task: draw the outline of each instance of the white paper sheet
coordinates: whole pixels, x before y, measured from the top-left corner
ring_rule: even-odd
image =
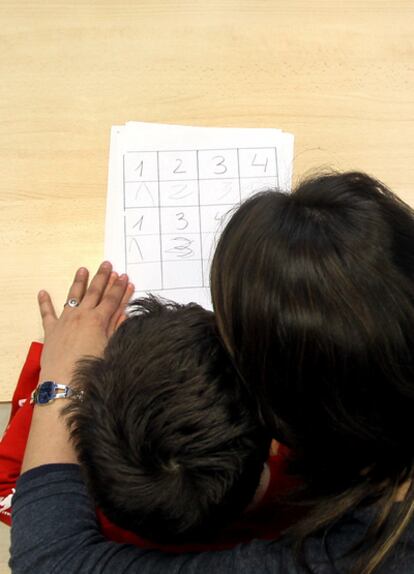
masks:
[[[210,309],[209,272],[212,255],[221,230],[232,211],[245,199],[257,191],[275,187],[289,192],[291,186],[293,155],[293,135],[274,129],[214,128],[164,125],[130,122],[123,126],[114,126],[111,132],[105,241],[105,255],[119,272],[126,272],[136,287],[136,297],[151,292],[182,303],[194,301]]]

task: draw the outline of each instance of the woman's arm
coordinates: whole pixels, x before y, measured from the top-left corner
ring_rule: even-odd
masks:
[[[126,275],[119,277],[112,270],[111,263],[103,262],[88,288],[88,272],[84,267],[78,270],[68,293],[68,300],[75,299],[80,303],[77,307],[66,306],[58,319],[49,294],[45,291],[40,291],[38,299],[45,335],[45,341],[42,355],[39,382],[50,380],[60,384],[70,385],[74,369],[78,360],[85,355],[100,356],[103,352],[109,338],[116,326],[133,291],[133,286],[129,283]],[[77,463],[76,456],[69,438],[69,432],[61,416],[61,411],[68,399],[57,399],[52,403],[42,406],[35,405],[29,435],[22,466],[22,473],[42,464],[59,463]]]
[[[82,574],[197,574],[261,573],[271,571],[275,574],[282,573],[272,559],[272,570],[266,569],[266,555],[271,544],[262,540],[227,551],[174,555],[157,551],[143,550],[131,545],[119,544],[106,540],[99,532],[94,510],[77,465],[50,465],[38,467],[27,472],[19,479],[13,507],[13,521],[10,565],[14,574],[43,574],[47,573]],[[289,569],[282,572],[294,572]]]

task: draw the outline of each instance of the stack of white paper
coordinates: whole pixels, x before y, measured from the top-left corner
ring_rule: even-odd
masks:
[[[210,309],[209,280],[210,263],[219,234],[230,214],[244,199],[258,191],[275,187],[289,192],[291,185],[293,154],[293,135],[276,129],[207,128],[129,122],[124,126],[114,126],[111,132],[105,242],[105,255],[119,272],[126,272],[136,287],[136,296],[152,292],[169,299],[184,303],[194,301]]]

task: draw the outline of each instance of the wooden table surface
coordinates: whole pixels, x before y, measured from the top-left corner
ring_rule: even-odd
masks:
[[[59,308],[65,300],[65,290],[76,266],[85,265],[94,269],[103,256],[103,236],[110,125],[132,120],[217,126],[276,127],[295,133],[295,178],[321,166],[369,171],[414,205],[414,1],[330,0],[309,1],[223,0],[46,1],[1,0],[0,7],[0,160],[1,186],[0,235],[2,270],[0,277],[0,342],[2,371],[0,400],[9,400],[29,342],[42,335],[35,295],[40,288],[49,288]]]

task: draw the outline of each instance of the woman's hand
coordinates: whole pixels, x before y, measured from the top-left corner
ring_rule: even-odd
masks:
[[[109,338],[119,324],[125,318],[124,311],[134,289],[133,285],[129,283],[126,275],[119,276],[112,271],[112,265],[108,262],[103,262],[88,287],[88,270],[81,267],[77,272],[68,293],[67,301],[74,299],[79,302],[77,307],[71,307],[66,304],[60,317],[58,318],[49,294],[45,291],[40,292],[38,298],[40,311],[45,334],[45,342],[41,360],[41,369],[40,380],[51,379],[61,383],[68,383],[71,379],[76,362],[83,356],[101,356]]]
[[[78,270],[68,293],[68,301],[75,298],[80,305],[73,307],[66,305],[59,319],[56,314],[49,294],[43,290],[39,294],[39,305],[45,332],[45,343],[41,360],[40,381],[51,380],[63,384],[70,384],[73,372],[78,360],[85,355],[101,356],[110,336],[125,317],[124,312],[127,303],[135,288],[128,281],[127,276],[113,273],[111,263],[104,262],[88,287],[88,271],[82,268]],[[58,399],[44,406],[34,405],[30,431],[22,466],[22,473],[38,466],[51,463],[77,463],[76,455],[62,411],[67,399]]]

